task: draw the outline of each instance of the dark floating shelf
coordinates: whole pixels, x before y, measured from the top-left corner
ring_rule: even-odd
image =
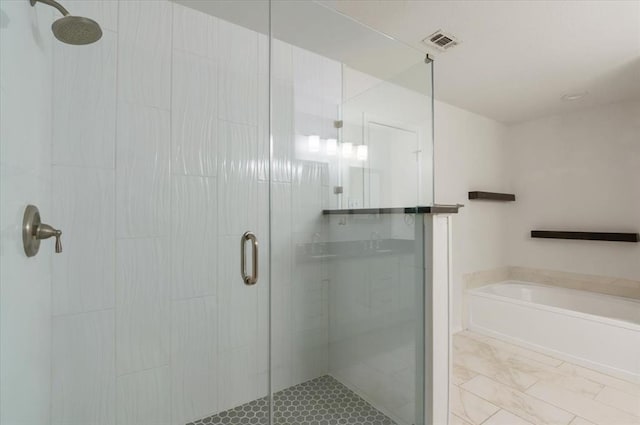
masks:
[[[635,243],[640,242],[640,234],[636,233],[620,233],[598,232],[586,232],[564,231],[553,231],[531,230],[531,238],[565,239],[576,240],[612,241],[619,242],[633,242]]]
[[[377,215],[384,214],[436,214],[457,213],[459,209],[462,205],[434,205],[430,206],[406,207],[380,208],[371,208],[349,209],[323,210],[322,215],[369,215],[373,214]]]
[[[507,201],[515,201],[516,199],[515,194],[497,193],[493,192],[475,191],[469,191],[468,196],[469,200],[484,200]]]

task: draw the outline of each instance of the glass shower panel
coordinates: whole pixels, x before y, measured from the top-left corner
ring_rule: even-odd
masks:
[[[350,147],[351,155],[343,154],[340,158],[340,172],[344,186],[340,202],[342,208],[406,207],[412,205],[431,205],[433,200],[433,158],[432,91],[431,84],[432,62],[425,58],[418,63],[411,65],[385,80],[375,78],[345,65],[343,75],[343,91],[342,116],[343,124],[341,144]]]
[[[339,423],[425,425],[424,337],[425,333],[424,221],[415,207],[432,203],[432,132],[431,65],[424,55],[313,1],[271,1],[271,127],[272,141],[271,178],[271,358],[272,424]]]

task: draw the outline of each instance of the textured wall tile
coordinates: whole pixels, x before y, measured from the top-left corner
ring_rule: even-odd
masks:
[[[115,183],[114,170],[73,167],[53,166],[53,206],[51,217],[45,220],[63,231],[63,252],[56,255],[52,264],[52,295],[54,315],[84,312],[114,307],[115,279]],[[52,243],[44,241],[42,249],[53,249]]]
[[[52,386],[52,425],[84,425],[88,424],[105,425],[115,425],[115,378],[114,355],[114,326],[113,310],[55,317],[53,321]]]
[[[291,282],[292,264],[293,259],[292,244],[292,200],[291,185],[287,183],[271,183],[271,243],[272,253],[271,257],[272,265],[272,274],[273,280],[272,285],[282,284]]]
[[[245,403],[267,395],[268,391],[267,375],[256,373],[256,367],[257,357],[261,355],[256,349],[255,345],[244,346],[233,349],[220,352],[218,357],[220,376],[218,381],[219,401],[219,410],[225,410]]]
[[[220,235],[241,234],[248,230],[256,231],[258,214],[266,214],[266,211],[258,211],[257,204],[257,183],[258,165],[256,160],[257,150],[256,127],[223,122],[219,122],[219,164],[220,174],[218,178],[218,186],[219,202],[221,207],[218,226]]]
[[[184,176],[172,176],[173,193],[172,197],[171,254],[172,297],[176,299],[207,295],[215,295],[217,286],[217,183],[215,178]]]
[[[172,7],[169,1],[146,0],[144,1],[123,1],[119,3],[118,62],[118,93],[121,100],[160,108],[168,110],[170,106],[171,39]]]
[[[182,50],[206,57],[213,58],[217,56],[218,19],[202,12],[174,3],[173,8],[173,48]]]
[[[116,178],[117,208],[117,237],[143,237],[169,235],[170,164],[169,151],[169,113],[158,109],[124,103],[120,103],[118,117],[117,164]]]
[[[298,161],[294,169],[292,191],[292,207],[293,229],[295,233],[308,233],[310,238],[311,234],[322,231],[322,165],[318,163]]]
[[[169,367],[167,366],[117,377],[117,425],[171,425],[170,385],[170,376]]]
[[[277,39],[272,39],[272,74],[274,78],[284,81],[293,81],[293,46]]]
[[[221,66],[219,70],[218,79],[219,94],[218,101],[218,117],[224,120],[236,123],[245,124],[257,125],[258,119],[258,77],[256,71],[252,72],[251,68],[243,70],[235,70],[228,67]]]
[[[258,33],[243,27],[224,20],[220,20],[218,26],[218,52],[220,59],[220,63],[233,70],[240,71],[254,70],[257,76],[258,44]]]
[[[114,168],[116,121],[116,49],[117,35],[109,31],[104,31],[103,37],[98,43],[80,48],[62,43],[54,43],[53,108],[53,162],[57,164]]]
[[[273,151],[273,159],[271,171],[271,175],[272,181],[279,182],[291,182],[293,161],[292,157],[294,137],[293,105],[293,87],[290,81],[286,81],[274,79],[272,82],[272,101],[273,109],[271,113],[271,127]]]
[[[225,21],[219,21],[218,29],[219,71],[219,92],[218,115],[221,119],[237,123],[258,125],[258,65],[259,61],[258,54],[258,36],[256,32],[247,29]]]
[[[168,238],[149,238],[117,240],[116,326],[117,332],[117,370],[119,375],[169,364],[170,316],[169,259]]]
[[[201,297],[186,300],[174,301],[172,311],[171,380],[173,415],[173,423],[182,424],[208,416],[218,410],[218,390],[217,383],[218,379],[217,312],[217,301],[215,297]]]
[[[172,136],[172,174],[181,174],[215,176],[217,171],[217,92],[217,67],[215,61],[189,53],[174,49],[173,56]]]

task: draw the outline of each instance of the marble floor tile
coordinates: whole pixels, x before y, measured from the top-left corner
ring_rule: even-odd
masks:
[[[451,417],[450,425],[476,425],[491,409],[481,410],[488,403],[499,408],[484,419],[483,425],[640,425],[640,385],[567,362],[499,340],[467,331],[453,335],[452,382]],[[463,397],[468,401],[466,406]],[[471,398],[474,394],[478,399]]]
[[[452,414],[451,416],[450,414],[449,424],[447,425],[473,425],[468,422],[459,417],[459,416]]]
[[[570,425],[595,425],[595,424],[580,417],[576,416],[572,422],[571,421]]]
[[[464,338],[454,338],[453,361],[454,367],[459,366],[479,374],[490,377],[496,381],[517,389],[524,390],[534,384],[539,379],[514,367],[510,367],[509,364],[510,357],[503,352],[499,352],[488,345],[480,342]]]
[[[595,400],[640,417],[640,393],[635,395],[616,389],[609,387],[605,387],[597,396]]]
[[[576,415],[586,419],[598,425],[640,425],[640,417],[623,411],[592,399],[547,383],[539,382],[526,391],[529,395],[561,407]]]
[[[468,381],[478,374],[470,370],[459,364],[454,364],[452,368],[452,384],[457,385],[461,385]]]
[[[500,410],[481,425],[532,425],[532,423],[525,420],[505,410]]]
[[[640,397],[640,385],[627,381],[593,370],[580,366],[569,363],[564,363],[557,368],[566,373],[582,377],[599,383],[631,394]]]
[[[464,390],[457,386],[453,386],[451,390],[451,397],[450,401],[451,405],[451,413],[458,416],[468,422],[474,425],[478,425],[482,423],[488,418],[498,411],[499,407],[469,392]]]
[[[491,345],[496,348],[511,352],[532,360],[552,366],[557,366],[562,365],[563,361],[547,355],[511,344],[500,340],[468,331],[462,331],[455,335],[463,336],[481,341]]]
[[[515,356],[505,362],[505,367],[510,369],[519,371],[535,378],[539,381],[545,382],[562,387],[566,389],[588,397],[593,398],[604,388],[604,385],[579,376],[565,373],[554,367],[532,360]]]
[[[513,414],[530,422],[535,425],[567,425],[573,419],[574,415],[549,403],[500,383],[492,380],[484,376],[479,375],[463,385],[462,388],[488,401]]]
[[[492,415],[497,412],[500,408],[477,396],[456,386],[451,388],[451,413],[458,416],[468,422],[474,425],[480,424]]]

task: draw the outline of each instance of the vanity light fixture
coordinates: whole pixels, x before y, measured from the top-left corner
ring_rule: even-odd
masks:
[[[342,143],[341,146],[341,151],[343,158],[350,158],[352,155],[353,147],[352,143],[346,142],[348,143]]]
[[[337,153],[337,140],[335,139],[327,139],[326,142],[326,154],[329,156],[335,156]]]
[[[361,161],[366,161],[368,158],[368,146],[364,145],[358,145],[356,151],[356,158]]]
[[[308,138],[308,146],[309,152],[316,153],[320,151],[320,137],[317,135],[310,135]]]

